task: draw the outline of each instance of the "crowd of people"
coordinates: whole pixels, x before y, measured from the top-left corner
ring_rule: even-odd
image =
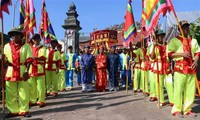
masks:
[[[167,103],[164,97],[164,88],[166,89],[170,106],[172,106],[171,114],[178,117],[182,117],[184,115],[195,117],[197,116],[191,109],[194,102],[196,89],[195,73],[196,73],[197,62],[199,58],[200,50],[196,39],[189,36],[189,23],[186,21],[180,21],[180,23],[184,36],[180,35],[172,39],[167,44],[164,39],[165,33],[161,30],[156,30],[153,44],[147,46],[144,42],[138,42],[133,51],[129,51],[125,46],[120,54],[116,49],[116,46],[111,46],[109,52],[105,52],[105,46],[98,46],[98,54],[94,55],[90,53],[90,46],[84,46],[84,50],[79,52],[78,54],[73,53],[73,47],[68,45],[68,51],[64,52],[62,50],[62,45],[55,40],[51,41],[50,47],[41,46],[41,39],[39,34],[34,34],[29,43],[23,41],[24,34],[18,29],[12,29],[8,34],[12,41],[4,46],[4,55],[1,57],[8,66],[5,76],[6,84],[6,106],[10,112],[6,117],[12,117],[19,116],[30,117],[29,106],[37,105],[40,107],[45,107],[45,98],[50,95],[56,97],[59,91],[62,92],[73,90],[74,79],[73,81],[74,71],[77,75],[77,84],[82,86],[82,92],[91,92],[89,91],[105,92],[108,87],[108,91],[118,91],[119,86],[124,87],[133,86],[134,92],[143,92],[145,96],[149,96],[149,102],[159,101],[159,106],[165,106]],[[96,75],[95,89],[93,86],[93,76]]]

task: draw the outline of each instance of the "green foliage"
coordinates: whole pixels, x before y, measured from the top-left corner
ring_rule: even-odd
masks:
[[[190,34],[193,38],[197,39],[199,46],[200,44],[200,18],[199,18],[196,23],[191,23],[190,26]]]

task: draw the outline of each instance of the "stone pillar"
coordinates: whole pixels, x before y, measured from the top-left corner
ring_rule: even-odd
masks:
[[[83,29],[80,27],[80,23],[77,18],[78,16],[76,9],[76,5],[75,7],[74,3],[70,3],[72,4],[69,7],[69,9],[67,13],[66,12],[67,16],[67,17],[64,22],[66,23],[62,26],[66,31],[65,32],[65,37],[64,41],[65,45],[65,49],[64,47],[65,51],[66,51],[69,45],[70,47],[70,44],[73,48],[73,52],[77,53],[78,55],[79,51],[79,30]]]

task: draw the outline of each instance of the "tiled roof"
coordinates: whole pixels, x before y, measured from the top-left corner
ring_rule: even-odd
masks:
[[[90,36],[80,36],[79,39],[79,43],[84,43],[90,41]]]

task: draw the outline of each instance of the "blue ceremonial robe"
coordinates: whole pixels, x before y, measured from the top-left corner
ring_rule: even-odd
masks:
[[[109,84],[111,88],[116,87],[114,86],[118,86],[118,80],[119,74],[118,72],[120,68],[119,55],[115,53],[113,55],[112,53],[108,55],[107,58],[107,67],[109,74]]]
[[[92,82],[92,70],[94,63],[94,56],[91,54],[83,54],[81,58],[81,69],[82,67],[81,72],[81,76],[82,74],[81,78],[82,84],[91,84]]]
[[[128,83],[130,86],[131,80],[131,70],[129,70],[127,71],[127,70],[126,66],[123,66],[123,64],[125,61],[124,60],[125,54],[123,53],[122,52],[119,56],[120,62],[120,66],[122,81],[122,86],[125,86],[126,84],[126,77],[129,77],[128,78]],[[127,66],[129,65],[130,60],[130,56],[128,55],[126,59]],[[127,72],[128,74],[128,76],[127,76]]]

